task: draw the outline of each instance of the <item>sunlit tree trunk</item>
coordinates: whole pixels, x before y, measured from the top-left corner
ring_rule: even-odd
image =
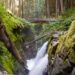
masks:
[[[11,11],[12,5],[12,0],[9,0],[9,8]]]
[[[48,19],[49,17],[50,19],[50,0],[46,0],[46,9],[47,15],[46,13]]]
[[[19,0],[19,11],[18,14],[19,12],[19,17],[23,17],[23,0]]]
[[[61,13],[64,14],[64,5],[63,0],[60,0],[61,9]]]
[[[58,6],[58,0],[56,0],[56,19],[58,19],[58,11],[59,13]]]
[[[6,9],[7,7],[8,9],[8,3],[9,5],[8,0],[5,0]]]
[[[23,17],[23,0],[22,1],[22,19]]]
[[[21,0],[19,0],[19,7],[18,14],[20,18],[21,7],[20,2],[21,4]]]
[[[12,0],[12,12],[15,13],[15,7],[16,9],[15,4],[15,0]]]

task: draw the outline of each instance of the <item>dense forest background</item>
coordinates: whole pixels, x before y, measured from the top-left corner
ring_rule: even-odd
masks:
[[[68,16],[71,14],[69,12],[74,12],[74,10],[73,10],[75,5],[75,1],[73,0],[5,0],[5,3],[3,4],[6,4],[6,8],[12,11],[12,13],[18,15],[19,17],[28,18],[48,18],[53,17],[56,18],[54,17],[58,18],[56,17],[60,18],[62,15],[67,14],[64,16]],[[67,13],[68,12],[68,15]]]
[[[14,57],[16,56],[11,54],[12,53],[6,44],[10,44],[10,42],[9,42],[5,44],[6,41],[4,36],[7,35],[4,32],[7,31],[11,39],[11,42],[15,44],[14,45],[21,56],[26,66],[26,62],[25,60],[35,56],[35,54],[37,51],[38,47],[40,47],[43,43],[45,41],[49,39],[49,37],[44,37],[46,38],[40,39],[37,43],[37,41],[29,46],[25,46],[25,44],[33,40],[34,40],[39,37],[44,35],[45,34],[50,33],[50,32],[55,30],[59,27],[63,25],[67,25],[61,29],[59,30],[64,31],[68,30],[69,27],[73,20],[75,20],[75,0],[0,0],[0,18],[3,20],[0,20],[0,27],[1,28],[1,26],[3,26],[7,29],[3,29],[3,35],[2,35],[1,31],[2,33],[1,29],[0,30],[0,68],[3,68],[0,70],[4,70],[4,69],[10,74],[23,73],[23,69],[22,65],[23,66],[19,60],[19,58],[16,60]],[[6,37],[9,41],[9,37],[6,36]],[[18,59],[18,63],[17,61]],[[12,49],[13,51],[13,48]]]

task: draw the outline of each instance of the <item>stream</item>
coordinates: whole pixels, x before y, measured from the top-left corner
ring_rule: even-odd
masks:
[[[29,60],[27,60],[27,67],[29,71],[29,74],[27,75],[45,75],[46,70],[48,62],[48,54],[46,54],[47,50],[48,42],[47,40],[42,46],[40,49],[39,51],[38,49],[36,56],[33,58]]]

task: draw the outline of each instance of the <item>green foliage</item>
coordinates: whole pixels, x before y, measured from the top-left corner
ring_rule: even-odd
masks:
[[[69,62],[75,63],[75,51],[73,47],[73,44],[75,44],[75,21],[73,21],[70,28],[67,33],[60,37],[59,42],[59,44],[56,51],[56,54],[60,52],[60,51],[63,52],[63,54],[67,55],[69,52],[68,59],[71,61]],[[61,51],[61,50],[62,50],[63,51]]]
[[[0,65],[1,65],[5,68],[8,73],[13,74],[14,68],[14,59],[13,59],[11,54],[9,53],[7,49],[3,44],[3,43],[0,42]]]
[[[13,59],[9,59],[6,55],[6,58],[5,56],[2,62],[3,67],[5,68],[8,73],[13,74],[13,72],[15,68],[14,67],[14,63]]]
[[[21,35],[22,29],[27,28],[31,34],[31,30],[32,32],[33,33],[32,29],[33,31],[33,29],[31,25],[34,25],[30,23],[25,20],[13,15],[14,14],[9,13],[4,7],[0,6],[0,17],[2,18],[3,22],[3,23],[5,26],[12,40],[16,45],[17,47],[17,43],[20,43],[21,46],[21,42],[20,42],[22,39],[23,38],[26,40],[28,36],[28,32],[25,32],[22,34]],[[14,69],[15,70],[14,66],[15,68],[14,62],[15,64],[14,60],[15,60],[12,56],[10,52],[9,54],[9,52],[5,46],[4,46],[2,42],[0,42],[0,65],[1,65],[5,68],[8,73],[13,74]],[[19,52],[20,50],[20,46],[18,46]],[[29,37],[29,39],[30,38],[32,37]],[[19,28],[19,32],[18,30]],[[14,31],[15,30],[17,31]],[[26,39],[25,37],[26,36]],[[21,49],[22,51],[22,48]]]
[[[9,33],[12,38],[13,41],[15,42],[17,39],[13,32],[13,29],[18,27],[19,25],[19,27],[23,26],[22,22],[18,21],[20,20],[15,19],[15,17],[8,13],[5,9],[6,8],[0,7],[0,17],[2,18],[3,22],[6,27],[6,29],[7,29]]]
[[[68,30],[69,27],[71,23],[74,19],[70,18],[65,18],[64,20],[60,20],[56,22],[44,23],[38,23],[34,25],[34,28],[37,34],[39,34],[39,36],[41,36],[47,33],[51,33],[50,32],[55,30],[63,25],[65,25],[65,24],[67,25],[59,30],[65,31]],[[40,40],[41,45],[47,38],[48,40],[48,37],[44,37],[44,38]]]
[[[22,26],[22,22],[21,22],[17,19],[15,19],[15,17],[8,13],[5,9],[5,8],[0,6],[0,17],[2,18],[3,22],[6,27],[6,28],[10,35],[14,43],[17,39],[18,38],[14,35],[13,30],[13,29],[19,27],[17,26],[21,27]],[[1,65],[5,68],[8,73],[13,74],[14,66],[14,59],[13,59],[11,54],[10,54],[5,46],[0,42],[0,61],[1,61],[0,65]],[[18,35],[18,34],[17,33],[17,35]]]
[[[4,3],[5,0],[0,0],[0,8],[1,6],[4,7],[5,6]]]
[[[23,37],[18,34],[15,35],[17,36],[14,35],[13,30],[18,28],[17,27],[21,28],[19,29],[23,29],[25,27],[29,27],[29,29],[33,30],[32,25],[34,25],[28,22],[24,19],[22,19],[18,17],[13,15],[6,11],[6,9],[2,7],[0,7],[0,17],[1,17],[3,21],[5,26],[6,26],[6,28],[8,31],[11,37],[13,42],[16,42],[16,40],[19,40]],[[21,30],[19,31],[21,32]],[[17,39],[17,37],[18,37],[18,38]]]
[[[74,47],[75,43],[75,21],[73,21],[68,31],[61,36],[60,36],[58,40],[58,44],[56,50],[54,47],[56,46],[53,46],[53,39],[51,39],[51,36],[49,42],[48,49],[49,61],[52,57],[53,56],[54,56],[56,59],[57,55],[64,56],[62,58],[64,59],[65,57],[64,63],[71,62],[71,63],[75,63],[75,47],[74,49],[75,45]],[[52,53],[54,50],[55,52],[53,55]]]
[[[27,18],[27,17],[31,18],[29,17],[33,18],[36,17],[40,18],[41,17],[42,18],[44,16],[45,12],[44,8],[45,0],[24,0],[24,4],[23,2],[24,6],[23,4],[23,10],[24,14],[23,12],[23,17]]]
[[[75,15],[75,7],[68,9],[65,14],[65,17],[71,17],[74,13]]]
[[[58,19],[62,19],[62,16],[60,15],[59,14]]]
[[[56,30],[57,28],[61,26],[66,24],[66,26],[59,30],[66,30],[70,27],[69,26],[71,23],[73,19],[69,18],[66,18],[66,19],[55,22],[47,23],[49,24],[46,23],[42,25],[42,30],[41,34],[44,34],[48,32]]]

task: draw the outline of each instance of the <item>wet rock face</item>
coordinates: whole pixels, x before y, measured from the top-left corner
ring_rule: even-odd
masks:
[[[58,56],[56,56],[56,58],[53,63],[50,63],[49,68],[50,66],[49,71],[50,73],[47,75],[70,75],[75,73],[74,70],[75,72],[74,66],[75,68],[75,66],[70,63],[71,62],[64,63],[64,60]]]
[[[48,49],[49,58],[48,71],[48,75],[75,75],[75,21],[74,21],[71,26],[67,33],[66,33],[60,37],[59,36],[59,41],[57,35],[58,34],[54,34],[54,36],[53,34],[54,40],[51,41]],[[53,41],[56,42],[58,42],[58,44],[56,47],[54,42],[53,44]]]
[[[33,44],[29,46],[24,46],[24,51],[26,61],[27,60],[35,57],[37,51],[36,46],[37,45]]]
[[[74,68],[71,74],[71,75],[75,75],[75,68]]]
[[[7,71],[2,71],[1,73],[0,71],[0,75],[11,75],[6,72]]]

